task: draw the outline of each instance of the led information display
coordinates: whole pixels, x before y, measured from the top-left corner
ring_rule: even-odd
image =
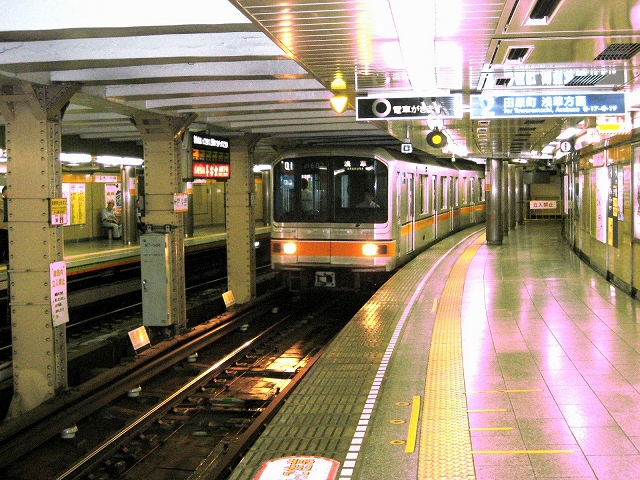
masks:
[[[199,133],[192,133],[192,174],[194,178],[202,178],[225,179],[230,178],[230,147],[228,139],[219,138]]]
[[[444,118],[462,118],[463,114],[462,107],[462,94],[438,97],[381,98],[360,97],[356,98],[356,120],[382,120]]]
[[[549,93],[536,95],[527,94],[494,96],[485,94],[471,95],[471,119],[490,118],[518,117],[583,116],[623,115],[626,111],[625,93],[597,93],[553,94]]]

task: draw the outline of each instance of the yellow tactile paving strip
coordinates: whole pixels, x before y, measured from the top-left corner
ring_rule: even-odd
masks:
[[[428,362],[425,386],[423,416],[421,425],[418,473],[418,480],[439,479],[475,479],[475,475],[464,382],[461,331],[461,315],[463,291],[467,272],[470,264],[480,246],[485,243],[485,235],[481,235],[468,247],[455,264],[445,285],[441,300],[436,313]]]

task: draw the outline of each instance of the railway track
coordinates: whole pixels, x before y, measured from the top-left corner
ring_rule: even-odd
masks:
[[[334,295],[288,301],[275,300],[231,318],[222,319],[208,329],[192,333],[189,338],[179,339],[162,354],[144,352],[119,375],[99,389],[67,402],[41,420],[37,426],[13,433],[0,431],[0,477],[8,479],[69,478],[225,478],[270,417],[328,342],[353,315],[365,300],[365,295]]]

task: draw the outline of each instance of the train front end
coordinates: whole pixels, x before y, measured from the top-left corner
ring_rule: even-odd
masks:
[[[273,269],[282,272],[284,280],[291,290],[313,288],[360,288],[365,284],[376,284],[395,268],[396,244],[392,234],[392,210],[389,191],[389,162],[369,151],[350,150],[346,151],[331,151],[297,152],[283,156],[272,165],[272,217],[271,260]]]

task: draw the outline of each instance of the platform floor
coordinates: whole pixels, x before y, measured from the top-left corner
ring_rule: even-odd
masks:
[[[486,246],[483,229],[458,233],[419,256],[382,287],[336,338],[231,476],[231,480],[252,479],[265,461],[280,457],[323,457],[339,461],[337,480],[444,479],[526,480],[531,479],[640,479],[640,302],[609,285],[606,280],[579,260],[561,238],[559,222],[529,222],[510,231],[502,246]]]

